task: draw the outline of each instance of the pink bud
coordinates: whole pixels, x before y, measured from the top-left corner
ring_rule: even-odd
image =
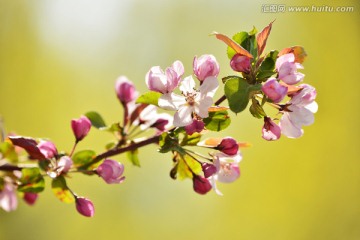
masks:
[[[264,117],[264,125],[262,129],[262,136],[265,140],[270,141],[276,140],[280,138],[281,134],[281,128],[271,120],[272,119],[268,117]]]
[[[232,58],[230,62],[230,65],[233,70],[238,72],[242,72],[247,74],[250,73],[251,67],[251,62],[249,57],[243,55],[237,54],[235,54]]]
[[[79,213],[84,216],[89,217],[93,217],[95,209],[93,203],[88,199],[81,197],[76,197],[76,208]]]
[[[135,87],[131,81],[126,77],[124,76],[120,76],[117,80],[115,86],[116,93],[118,98],[122,104],[126,104],[130,102],[135,100],[138,96],[138,92],[136,91]]]
[[[303,69],[303,66],[299,63],[295,62],[295,56],[292,52],[287,54],[282,55],[277,59],[276,64],[276,68],[278,72],[278,78],[282,80],[284,82],[289,85],[293,85],[303,80],[304,76],[305,76],[303,73],[297,72],[297,69]]]
[[[200,133],[203,129],[204,131],[204,122],[202,121],[196,120],[194,119],[192,123],[184,127],[185,130],[188,135],[191,135],[195,133],[196,132]]]
[[[103,178],[105,182],[109,184],[120,183],[124,181],[126,177],[120,177],[123,173],[124,169],[124,165],[114,160],[108,159],[107,159],[103,161],[103,162],[96,170],[99,176]]]
[[[25,202],[29,205],[33,205],[36,201],[38,197],[38,194],[36,193],[26,192],[25,191],[24,196],[23,198]]]
[[[72,159],[71,158],[67,156],[64,156],[60,158],[58,164],[57,163],[58,167],[58,172],[60,173],[64,173],[68,172],[71,167],[73,163]]]
[[[205,178],[208,178],[217,172],[217,169],[215,165],[208,163],[204,162],[203,164],[202,162],[202,168],[204,175]]]
[[[230,156],[238,154],[239,146],[236,140],[230,137],[226,137],[228,138],[223,138],[219,145],[214,149],[216,149]]]
[[[216,59],[213,55],[203,55],[198,58],[195,56],[193,63],[193,69],[194,73],[198,79],[198,80],[202,81],[206,79],[205,78],[213,76],[213,77],[217,77],[219,73],[219,65]]]
[[[40,142],[37,146],[41,153],[43,154],[45,158],[51,158],[55,157],[58,153],[55,144],[50,141],[40,141]]]
[[[91,122],[86,116],[82,116],[78,119],[72,119],[71,122],[71,126],[77,142],[82,140],[88,133],[90,130],[91,126]]]
[[[153,123],[150,127],[156,128],[157,129],[162,132],[165,131],[167,124],[168,126],[169,120],[160,118],[158,119],[157,119],[155,123]]]
[[[195,175],[194,174],[193,181],[193,187],[194,191],[198,193],[203,195],[210,191],[212,188],[211,184],[210,184],[209,180],[201,176]]]
[[[270,99],[275,103],[279,103],[286,95],[288,90],[288,87],[282,85],[274,78],[269,78],[262,87],[262,90],[266,96]]]
[[[179,83],[184,72],[184,68],[182,62],[180,61],[175,61],[172,65],[171,67],[166,68],[165,72],[158,66],[156,66],[152,67],[146,75],[145,80],[149,90],[158,92],[163,93],[169,93],[173,91],[177,86],[178,88]]]

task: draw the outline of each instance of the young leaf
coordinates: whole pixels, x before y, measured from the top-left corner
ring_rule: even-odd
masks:
[[[30,156],[30,158],[40,160],[45,159],[45,156],[42,154],[37,146],[37,142],[34,139],[25,137],[17,136],[10,136],[8,137],[15,146],[18,146],[26,150],[26,151]]]
[[[260,56],[263,52],[266,46],[266,43],[269,35],[271,31],[273,21],[258,34],[257,38],[258,52],[258,56]]]
[[[230,109],[235,113],[238,113],[244,110],[248,104],[251,93],[257,91],[261,90],[261,84],[252,85],[248,83],[245,79],[241,78],[233,78],[226,81],[224,91],[226,96],[228,100]]]
[[[90,111],[90,112],[85,113],[85,115],[91,122],[93,127],[98,128],[98,129],[106,127],[106,125],[103,119],[100,114],[94,111]]]
[[[225,129],[230,125],[231,121],[227,111],[225,110],[226,111],[209,112],[209,116],[208,118],[204,118],[203,121],[205,124],[206,129],[213,131],[221,131]]]
[[[199,133],[196,132],[191,135],[188,135],[186,134],[182,141],[180,145],[183,146],[196,146],[199,141],[201,140],[201,136],[203,136]]]
[[[129,151],[127,152],[127,156],[130,161],[131,161],[134,166],[140,167],[140,162],[138,156],[138,149],[135,150],[131,151]]]
[[[217,37],[216,38],[222,41],[231,48],[235,51],[235,52],[248,57],[250,58],[254,58],[253,57],[248,51],[231,39],[225,35],[214,32],[213,34]]]
[[[257,31],[255,27],[254,26],[253,30],[248,33],[249,32],[240,32],[234,35],[232,38],[234,41],[246,50],[254,57],[258,56],[257,55],[257,44],[256,40],[255,35]],[[233,59],[232,58],[236,53],[237,52],[230,47],[228,47],[227,52],[229,59]]]
[[[265,81],[270,77],[276,73],[275,70],[275,65],[278,54],[278,51],[274,50],[275,51],[272,51],[268,54],[266,56],[262,62],[259,68],[259,70],[256,76],[257,77],[257,81]]]
[[[52,190],[56,197],[61,201],[65,203],[71,203],[75,202],[75,198],[67,186],[65,179],[63,176],[60,176],[52,180]]]
[[[177,173],[176,175],[179,180],[182,180],[188,178],[193,178],[193,173],[197,174],[197,175],[202,173],[202,169],[201,164],[197,161],[195,160],[187,154],[178,154],[178,157],[176,158],[177,162]]]
[[[96,153],[92,150],[81,150],[83,151],[76,152],[72,158],[74,165],[79,168],[80,167],[89,163],[96,157]]]
[[[171,151],[174,151],[179,149],[178,139],[170,134],[166,132],[164,132],[164,133],[160,135],[159,145],[160,147],[159,152],[164,153]]]
[[[266,114],[264,110],[258,101],[254,98],[252,98],[252,104],[249,109],[250,113],[255,117],[260,119],[264,117],[265,115],[266,117]]]
[[[303,63],[307,55],[304,48],[301,46],[294,46],[292,47],[283,49],[278,55],[279,56],[289,53],[293,53],[295,57],[295,62],[299,63]]]
[[[2,156],[2,158],[5,158],[11,162],[16,163],[18,160],[18,156],[15,150],[15,149],[14,145],[11,142],[7,141],[3,141],[5,142],[0,143],[0,152]]]
[[[136,101],[136,103],[140,103],[149,104],[153,105],[158,106],[158,101],[162,94],[158,92],[151,91],[146,93],[145,93],[140,96]]]
[[[18,187],[18,191],[24,192],[28,192],[37,193],[43,191],[45,187],[45,182],[43,177],[40,172],[39,168],[25,168],[21,170],[22,174],[19,180],[21,184]]]

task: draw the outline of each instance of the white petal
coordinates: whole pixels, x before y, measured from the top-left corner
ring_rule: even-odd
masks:
[[[276,61],[276,69],[280,70],[279,69],[282,65],[283,64],[286,62],[293,62],[295,61],[295,57],[293,53],[287,53],[289,54],[285,54],[279,57],[278,58]]]
[[[314,120],[314,115],[310,110],[303,107],[291,106],[288,108],[293,111],[288,113],[288,114],[291,120],[291,121],[295,126],[300,127],[303,125],[307,126],[313,124]]]
[[[188,93],[192,93],[196,90],[194,90],[195,86],[195,82],[193,78],[191,77],[193,76],[189,76],[187,77],[181,82],[180,87],[180,92],[181,90],[184,94]]]
[[[178,61],[175,61],[172,65],[173,70],[176,72],[178,77],[181,77],[184,73],[184,67],[181,61],[177,60]]]
[[[214,176],[213,176],[209,178],[208,179],[213,189],[216,193],[217,194],[221,196],[223,196],[223,195],[218,189],[216,185],[216,180]]]
[[[294,125],[291,120],[288,113],[284,113],[284,114],[280,120],[279,125],[281,129],[282,134],[283,134],[290,138],[298,138],[302,136],[303,135],[303,131],[301,128]]]
[[[315,101],[305,106],[305,108],[312,112],[312,113],[316,113],[318,110],[318,105]]]
[[[163,94],[159,99],[158,103],[159,107],[160,107],[166,110],[176,110],[178,109],[180,105],[186,104],[186,100],[185,97],[172,93],[168,93],[170,94]]]
[[[195,109],[196,114],[200,116],[201,118],[205,118],[208,117],[208,109],[213,103],[213,99],[210,97],[205,97],[205,98],[200,100],[199,104]]]
[[[202,97],[206,97],[207,96],[212,98],[214,95],[216,91],[219,86],[219,85],[218,81],[216,77],[211,76],[206,78],[205,79],[200,87],[200,92]]]
[[[174,123],[173,123],[175,127],[179,127],[186,126],[192,123],[193,121],[192,115],[193,109],[194,108],[186,105],[183,105],[179,107],[179,109],[174,116]]]

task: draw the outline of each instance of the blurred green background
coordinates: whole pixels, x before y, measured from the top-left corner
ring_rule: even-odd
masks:
[[[208,34],[214,30],[231,36],[241,30],[251,31],[253,24],[260,30],[276,18],[266,50],[279,49],[298,44],[305,47],[309,56],[304,64],[305,82],[317,87],[319,108],[314,125],[305,128],[305,136],[296,140],[283,138],[276,142],[267,142],[261,139],[262,121],[252,118],[247,112],[233,117],[233,125],[217,136],[231,135],[241,141],[248,141],[254,146],[243,151],[244,158],[241,163],[242,177],[232,185],[219,184],[224,196],[219,198],[214,192],[201,196],[193,192],[191,181],[174,181],[168,176],[172,163],[169,157],[156,152],[155,145],[140,150],[141,168],[132,167],[123,154],[115,158],[125,163],[127,180],[122,185],[107,185],[99,178],[74,175],[69,184],[74,191],[93,200],[96,208],[95,218],[90,219],[80,216],[73,205],[63,204],[53,196],[47,180],[47,188],[34,207],[28,207],[21,200],[17,211],[10,213],[0,212],[0,240],[35,239],[285,239],[360,239],[360,190],[359,105],[359,78],[360,28],[359,1],[288,1],[270,0],[252,1],[236,0],[208,1],[175,0],[171,1],[93,0],[0,0],[0,112],[7,128],[25,136],[50,137],[63,150],[69,151],[73,143],[70,121],[89,110],[99,111],[108,123],[120,120],[122,115],[121,108],[114,94],[115,79],[120,75],[126,75],[137,84],[139,91],[145,91],[144,76],[152,65],[168,66],[176,59],[183,61],[187,76],[192,73],[193,56],[210,53],[216,56],[221,66],[220,77],[232,73],[225,52],[225,45]],[[354,12],[263,13],[263,4],[285,4],[289,6],[354,6]],[[112,136],[93,129],[87,140],[80,144],[79,149],[93,148],[100,153]]]

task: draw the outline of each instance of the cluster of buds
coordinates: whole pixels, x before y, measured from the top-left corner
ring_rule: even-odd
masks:
[[[29,206],[34,204],[45,187],[44,177],[50,177],[52,190],[58,199],[66,203],[75,203],[76,209],[82,216],[93,217],[95,210],[93,203],[87,198],[79,196],[70,189],[65,179],[76,173],[100,177],[108,184],[119,184],[124,182],[124,164],[109,158],[124,152],[134,166],[140,166],[138,155],[139,148],[151,144],[158,144],[160,153],[172,153],[173,166],[169,176],[174,179],[191,179],[193,190],[202,195],[214,190],[217,194],[222,195],[216,183],[232,183],[240,177],[239,163],[243,159],[239,148],[247,146],[231,137],[211,138],[201,139],[208,131],[219,132],[227,128],[232,123],[228,110],[237,113],[244,111],[251,100],[250,112],[254,117],[264,119],[262,137],[267,140],[278,140],[281,134],[294,138],[300,137],[303,133],[302,127],[314,123],[314,114],[317,110],[316,91],[312,86],[305,84],[297,85],[304,80],[304,74],[297,71],[303,68],[302,63],[306,55],[302,47],[297,46],[263,54],[272,27],[271,23],[258,34],[255,28],[250,33],[244,32],[237,33],[232,39],[222,34],[215,33],[216,37],[228,45],[228,55],[231,67],[237,75],[226,76],[219,80],[220,67],[214,55],[206,54],[199,57],[195,56],[191,75],[183,78],[185,71],[183,63],[178,60],[164,70],[159,66],[151,67],[144,77],[149,91],[140,95],[133,82],[123,75],[117,78],[115,85],[115,93],[123,109],[123,119],[107,125],[99,113],[91,111],[77,119],[71,120],[71,126],[75,139],[73,147],[69,152],[59,151],[54,143],[46,139],[37,139],[13,135],[3,139],[6,134],[1,131],[0,154],[0,208],[9,211],[17,209],[18,192]],[[105,151],[99,154],[92,150],[75,151],[78,145],[88,134],[91,127],[113,134],[113,140],[105,146]],[[265,114],[265,103],[276,108],[281,117],[273,118]],[[223,82],[224,95],[214,102],[214,95]],[[228,104],[221,105],[227,99]],[[203,154],[204,149],[209,152]],[[194,147],[200,150],[195,152]]]

